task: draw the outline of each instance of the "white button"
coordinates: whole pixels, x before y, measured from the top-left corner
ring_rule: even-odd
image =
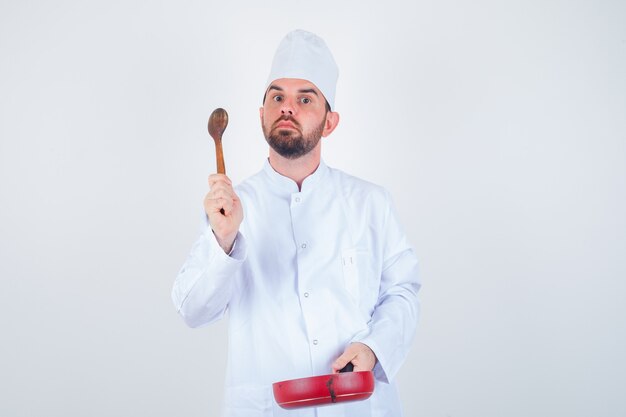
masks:
[[[313,339],[313,344],[316,345],[318,344],[318,340],[316,338],[314,341]]]
[[[301,246],[302,249],[305,249],[307,247],[306,243],[303,243]]]
[[[305,298],[308,298],[309,297],[309,293],[307,292],[305,292],[304,295]]]
[[[296,202],[300,202],[301,201],[300,197],[296,197],[295,200]]]

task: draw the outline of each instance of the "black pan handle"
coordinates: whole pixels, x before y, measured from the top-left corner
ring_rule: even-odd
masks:
[[[348,363],[345,367],[340,370],[339,369],[339,373],[348,372],[352,372],[354,368],[354,365],[350,362],[348,362]]]

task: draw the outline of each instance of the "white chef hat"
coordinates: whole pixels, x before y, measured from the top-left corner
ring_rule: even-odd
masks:
[[[330,106],[334,109],[335,90],[338,77],[338,68],[333,57],[324,40],[312,33],[302,30],[294,30],[286,35],[279,45],[274,57],[266,88],[276,79],[287,78],[303,79],[312,82],[323,94]]]

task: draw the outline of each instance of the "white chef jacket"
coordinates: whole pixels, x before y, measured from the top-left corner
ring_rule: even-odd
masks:
[[[228,417],[259,417],[280,416],[305,417],[397,417],[403,415],[393,380],[408,351],[414,336],[419,312],[417,293],[419,289],[418,262],[401,228],[385,189],[326,166],[322,160],[316,171],[305,179],[300,190],[294,181],[277,173],[266,160],[263,170],[236,187],[245,214],[230,257],[223,252],[208,225],[195,245],[175,281],[172,293],[173,302],[186,323],[192,327],[203,326],[229,314],[229,350],[225,391],[224,415]],[[350,343],[356,341],[367,344],[379,359],[374,369],[376,382],[373,395],[367,400],[298,409],[284,410],[275,403],[272,391],[272,382],[331,373],[331,364]]]

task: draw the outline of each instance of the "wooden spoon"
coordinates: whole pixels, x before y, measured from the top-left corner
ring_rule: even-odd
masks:
[[[210,135],[214,140],[216,149],[217,172],[221,174],[225,174],[225,168],[222,145],[222,136],[228,124],[228,113],[222,108],[217,108],[211,114],[208,121],[208,131]]]

